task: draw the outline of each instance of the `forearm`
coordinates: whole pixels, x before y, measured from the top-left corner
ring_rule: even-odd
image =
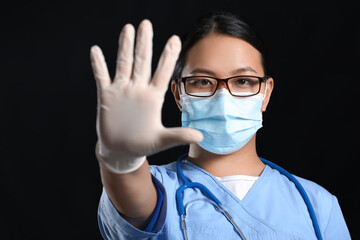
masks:
[[[99,161],[102,182],[110,199],[116,208],[129,223],[138,228],[142,228],[155,208],[157,200],[157,193],[151,177],[148,163],[146,160],[140,168],[133,172],[125,174],[118,174],[111,171]]]

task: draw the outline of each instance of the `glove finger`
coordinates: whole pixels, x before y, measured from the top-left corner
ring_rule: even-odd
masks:
[[[153,79],[152,84],[156,86],[165,90],[166,91],[170,80],[174,70],[175,65],[179,55],[181,48],[181,42],[178,36],[175,35],[170,38],[165,46],[161,56],[156,70]]]
[[[116,65],[116,72],[115,76],[114,81],[119,81],[126,82],[131,77],[133,62],[134,39],[135,35],[135,31],[134,27],[130,24],[126,24],[123,28],[120,35],[119,40],[119,45],[117,58]]]
[[[98,90],[103,89],[110,85],[111,84],[111,80],[108,71],[106,63],[103,54],[101,50],[98,46],[93,46],[91,49],[90,53],[91,63],[93,71],[94,76],[96,81]]]
[[[136,39],[135,58],[133,71],[132,75],[132,79],[140,83],[148,83],[150,79],[151,75],[152,48],[153,31],[151,22],[148,20],[143,20],[140,24]]]
[[[161,135],[161,145],[163,146],[159,147],[163,150],[173,147],[192,143],[196,143],[202,141],[203,137],[202,133],[200,131],[193,129],[189,128],[185,128],[178,127],[174,128],[165,128],[162,134]]]

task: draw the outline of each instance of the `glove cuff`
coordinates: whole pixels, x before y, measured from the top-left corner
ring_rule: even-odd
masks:
[[[124,154],[111,152],[107,150],[102,147],[100,147],[100,143],[98,142],[96,146],[96,154],[98,161],[102,163],[109,170],[112,172],[119,174],[123,174],[130,173],[137,170],[139,168],[140,168],[146,159],[146,156],[138,157],[133,157],[125,156]]]

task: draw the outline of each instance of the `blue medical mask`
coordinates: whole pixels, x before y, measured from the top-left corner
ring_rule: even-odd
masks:
[[[264,97],[262,93],[249,97],[235,97],[230,94],[227,89],[223,88],[210,97],[195,97],[185,94],[180,96],[182,107],[182,127],[188,127],[201,131],[204,137],[203,141],[198,144],[207,151],[218,154],[228,154],[237,151],[247,144],[257,131],[262,125],[262,114],[261,110]]]

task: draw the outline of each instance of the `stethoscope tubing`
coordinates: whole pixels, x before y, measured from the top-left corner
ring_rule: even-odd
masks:
[[[182,227],[185,240],[188,240],[187,232],[187,228],[185,218],[185,214],[186,216],[184,205],[182,199],[182,192],[188,188],[197,188],[201,190],[208,198],[215,202],[221,211],[225,216],[233,225],[243,240],[247,240],[243,233],[232,217],[225,209],[222,205],[221,201],[205,186],[203,184],[196,182],[190,182],[184,174],[181,167],[181,163],[183,159],[187,157],[187,154],[184,154],[184,155],[180,157],[176,163],[177,171],[178,174],[180,178],[185,183],[179,187],[176,191],[176,201],[178,209],[178,211],[181,217]]]
[[[207,197],[216,203],[226,216],[233,224],[238,231],[243,240],[247,240],[246,239],[242,232],[228,212],[224,209],[220,200],[206,187],[202,184],[197,182],[190,182],[183,172],[181,166],[182,161],[189,155],[185,154],[178,158],[176,164],[177,172],[179,177],[184,183],[177,189],[176,194],[176,199],[179,215],[181,216],[184,235],[185,239],[188,239],[187,234],[185,219],[185,210],[184,205],[182,199],[182,192],[188,188],[197,188],[201,190]],[[291,174],[287,171],[281,167],[265,159],[260,158],[261,161],[272,168],[277,170],[291,181],[292,181],[304,200],[308,210],[310,217],[312,221],[314,230],[318,240],[322,240],[322,237],[319,225],[313,207],[309,198],[305,190],[297,179]]]
[[[318,240],[322,240],[322,236],[320,228],[317,220],[316,215],[311,202],[305,190],[297,179],[290,173],[281,167],[274,163],[262,158],[260,158],[261,161],[272,168],[277,170],[282,174],[286,176],[290,181],[292,181],[300,193],[307,207],[310,217],[312,221],[313,227]]]

